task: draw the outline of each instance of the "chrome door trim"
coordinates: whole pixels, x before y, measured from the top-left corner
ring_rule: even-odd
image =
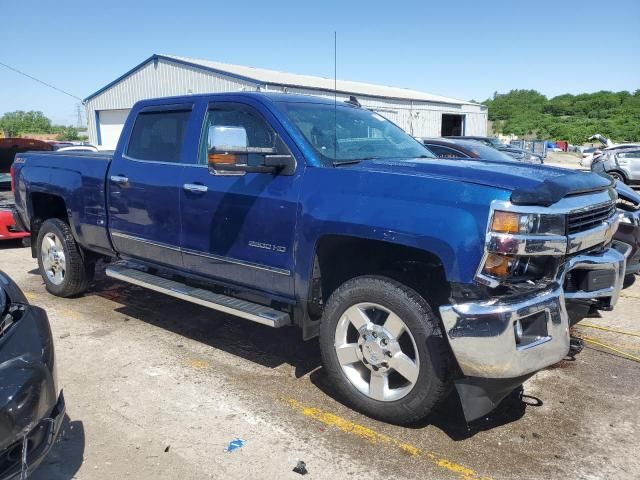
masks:
[[[210,259],[249,267],[288,276],[291,276],[291,270],[277,268],[255,263],[236,259],[229,257],[223,257],[195,250],[187,249],[182,249],[183,253]]]
[[[119,232],[111,232],[111,236],[113,236],[142,243],[143,243],[157,247],[168,249],[174,251],[181,252],[180,248],[165,243],[148,240],[143,238],[130,235]]]
[[[179,252],[222,262],[234,264],[271,272],[287,276],[291,276],[291,271],[286,269],[282,269],[236,259],[235,258],[213,255],[205,252],[177,247],[167,244],[153,241],[119,232],[111,232],[111,236],[113,236],[146,244]]]

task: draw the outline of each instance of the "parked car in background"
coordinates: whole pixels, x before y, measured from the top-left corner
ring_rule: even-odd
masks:
[[[543,157],[538,154],[502,143],[498,138],[494,137],[470,136],[449,136],[445,138],[464,140],[472,140],[477,141],[494,148],[506,154],[519,161],[536,164],[536,163],[540,164],[544,163]]]
[[[595,152],[599,151],[597,147],[585,147],[587,148],[583,148],[580,152],[581,154],[580,165],[584,167],[590,167],[594,156]]]
[[[16,284],[0,270],[0,480],[15,480],[23,478],[40,464],[56,440],[65,414],[64,398],[57,384],[54,348],[51,330],[45,311],[30,304]],[[26,465],[22,461],[24,457]]]
[[[0,192],[6,191],[10,191],[11,189],[11,178],[10,174],[6,173],[0,173]]]
[[[627,258],[626,271],[627,281],[624,283],[629,284],[630,282],[628,277],[636,274],[640,272],[640,194],[631,188],[620,182],[616,182],[616,190],[618,194],[617,208],[621,215],[621,221],[618,229],[613,239],[623,242],[632,248]]]
[[[437,158],[469,158],[511,162],[516,161],[514,158],[494,148],[477,141],[446,138],[421,138],[419,139]]]
[[[594,161],[603,160],[602,156],[617,152],[624,151],[629,149],[640,148],[640,144],[628,143],[630,144],[619,144],[609,147],[597,149],[591,154],[590,158],[588,157],[582,162],[583,166],[591,166]]]
[[[98,152],[99,150],[96,146],[88,144],[84,145],[75,145],[62,147],[56,150],[56,151],[61,152]]]
[[[12,205],[5,205],[0,201],[0,241],[5,240],[21,240],[24,246],[30,246],[30,234],[21,229],[17,226],[13,216]]]
[[[56,151],[62,148],[67,147],[74,146],[74,143],[70,141],[49,141],[46,143],[49,143],[53,148]]]
[[[640,182],[640,146],[627,146],[625,147],[619,146],[614,148],[604,150],[600,156],[594,158],[591,167],[592,171],[598,173],[604,172],[625,184],[636,184]]]
[[[16,154],[28,151],[50,151],[55,150],[53,146],[46,142],[38,140],[25,138],[0,138],[0,173],[8,173],[13,162]]]

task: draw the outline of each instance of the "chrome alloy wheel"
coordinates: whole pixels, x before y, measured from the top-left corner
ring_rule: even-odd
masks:
[[[49,280],[49,281],[55,285],[60,285],[63,283],[66,273],[66,261],[63,246],[59,238],[52,232],[46,234],[43,238],[41,246],[41,258],[43,269]]]
[[[351,383],[362,393],[373,399],[381,401],[394,401],[404,397],[411,391],[417,381],[420,369],[420,360],[414,337],[400,317],[387,308],[374,303],[359,303],[348,308],[341,317],[336,327],[334,344],[338,361],[344,373]]]

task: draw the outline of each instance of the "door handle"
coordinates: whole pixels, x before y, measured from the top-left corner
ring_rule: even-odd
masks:
[[[111,181],[118,184],[127,184],[129,181],[128,177],[120,175],[112,175],[110,178]]]
[[[184,184],[183,187],[184,190],[193,193],[204,193],[208,191],[208,187],[204,185],[198,184]]]

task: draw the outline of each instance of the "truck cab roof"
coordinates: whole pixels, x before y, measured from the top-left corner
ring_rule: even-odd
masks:
[[[328,104],[333,105],[335,101],[333,98],[326,98],[313,95],[282,93],[278,92],[264,92],[252,91],[250,92],[236,92],[214,93],[196,94],[140,100],[136,105],[165,105],[169,103],[183,103],[191,101],[204,99],[212,101],[236,98],[241,98],[256,99],[262,101],[280,102],[303,103]],[[338,100],[337,104],[341,106],[346,106],[357,107],[342,100]]]

